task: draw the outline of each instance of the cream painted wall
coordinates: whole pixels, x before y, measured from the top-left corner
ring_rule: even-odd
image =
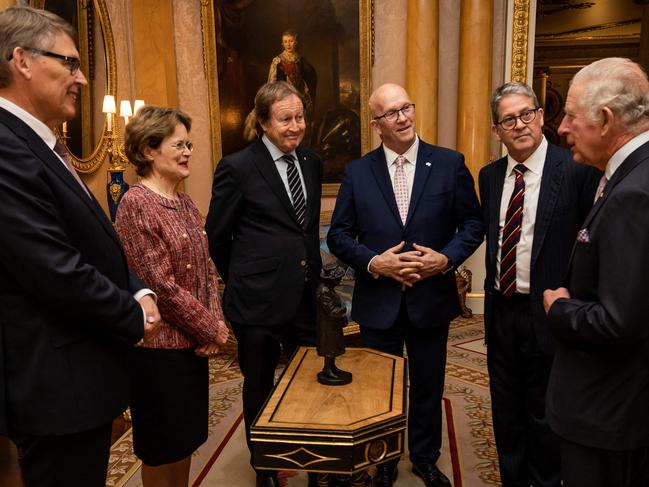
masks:
[[[196,145],[190,162],[191,166],[191,175],[185,182],[185,190],[192,198],[202,215],[206,217],[211,194],[211,184],[213,176],[213,163],[211,159],[210,130],[208,106],[207,83],[203,68],[202,30],[195,27],[201,25],[200,10],[201,0],[173,0],[174,29],[174,42],[177,64],[177,80],[179,108],[189,114],[192,118],[192,128],[190,136]]]

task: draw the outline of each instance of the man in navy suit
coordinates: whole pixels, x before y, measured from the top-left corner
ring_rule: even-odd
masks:
[[[112,421],[128,407],[129,376],[126,357],[130,346],[155,333],[160,316],[150,292],[129,270],[119,237],[93,195],[84,187],[52,129],[76,115],[76,99],[88,83],[81,70],[74,29],[54,13],[24,7],[10,7],[0,13],[0,192],[0,228],[4,229],[0,244],[0,434],[8,434],[18,447],[23,479],[27,487],[74,485],[105,487]]]
[[[483,233],[479,206],[472,177],[465,165],[463,156],[457,152],[428,144],[418,138],[415,128],[415,106],[402,86],[387,84],[376,89],[369,101],[373,127],[382,138],[382,146],[348,165],[338,196],[327,241],[332,253],[357,271],[351,317],[359,323],[364,346],[401,356],[405,345],[408,353],[410,388],[408,435],[410,456],[414,472],[423,479],[427,487],[450,486],[449,480],[436,466],[441,446],[441,402],[444,380],[447,339],[450,321],[459,315],[460,307],[453,269],[474,252],[481,242]],[[378,466],[374,486],[391,486],[397,474],[397,459]]]
[[[643,68],[627,59],[607,58],[585,67],[574,76],[566,99],[565,116],[558,131],[566,137],[576,161],[597,167],[605,172],[596,201],[578,233],[570,261],[566,287],[545,291],[544,302],[551,331],[556,339],[556,350],[547,392],[547,415],[549,424],[561,439],[562,474],[565,487],[636,487],[649,485],[649,335],[647,287],[649,264],[649,82]]]
[[[564,278],[571,249],[579,227],[592,205],[596,186],[601,175],[597,170],[575,163],[567,150],[548,143],[543,134],[543,111],[533,90],[523,83],[509,82],[496,89],[491,100],[494,134],[507,147],[508,155],[481,169],[479,183],[486,237],[485,321],[493,423],[503,487],[559,487],[561,483],[558,439],[549,428],[545,416],[545,396],[552,359],[553,345],[542,304],[542,293],[546,288],[560,285]],[[508,213],[508,206],[519,195],[521,217],[516,228],[516,212]]]

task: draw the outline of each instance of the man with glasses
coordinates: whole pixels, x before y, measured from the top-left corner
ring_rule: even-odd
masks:
[[[513,81],[496,88],[491,100],[494,134],[507,147],[508,155],[483,168],[478,176],[486,238],[485,321],[493,421],[503,487],[559,487],[561,482],[558,442],[545,419],[545,395],[552,359],[553,346],[542,304],[542,292],[549,287],[556,287],[563,282],[568,260],[579,226],[592,206],[595,189],[600,176],[596,170],[575,163],[567,150],[548,143],[543,134],[543,112],[531,87]]]
[[[436,466],[441,446],[441,403],[444,381],[447,339],[450,321],[460,314],[460,306],[453,269],[473,253],[482,241],[483,233],[479,206],[472,177],[465,165],[462,155],[451,150],[427,144],[417,136],[415,128],[415,106],[402,86],[387,84],[376,89],[369,99],[373,127],[382,139],[382,146],[348,165],[338,196],[327,241],[332,253],[357,271],[352,307],[352,318],[360,324],[363,345],[401,357],[405,343],[408,355],[410,387],[408,421],[408,445],[414,473],[422,478],[427,487],[450,487],[449,480]],[[379,466],[373,483],[377,487],[391,487],[397,475],[397,457]]]
[[[95,199],[76,174],[63,147],[57,141],[53,129],[76,115],[76,100],[87,82],[80,68],[74,30],[63,20],[52,13],[25,7],[12,7],[0,12],[0,204],[0,225],[4,231],[0,243],[0,434],[8,434],[18,447],[22,474],[27,487],[75,485],[103,487],[105,483],[113,419],[127,408],[129,376],[125,357],[130,346],[155,332],[160,318],[153,298],[128,268],[119,238]]]

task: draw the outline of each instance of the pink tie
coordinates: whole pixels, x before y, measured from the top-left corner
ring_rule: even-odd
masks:
[[[607,176],[603,175],[600,180],[596,191],[595,198],[595,202],[603,196],[603,192],[606,185],[608,181]]]
[[[396,167],[394,177],[394,192],[397,205],[402,222],[404,226],[407,218],[409,202],[409,198],[404,165],[406,163],[406,159],[400,154],[395,161]]]
[[[82,181],[72,164],[71,161],[70,155],[67,149],[64,145],[57,141],[53,149],[56,154],[59,155],[64,162],[66,167],[73,176],[77,182],[90,198],[90,194],[87,188]]]

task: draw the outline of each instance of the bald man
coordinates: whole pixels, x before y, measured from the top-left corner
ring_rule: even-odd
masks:
[[[436,466],[441,446],[441,406],[446,356],[446,345],[450,321],[459,315],[460,307],[453,269],[472,254],[482,241],[483,233],[480,210],[472,176],[466,168],[462,154],[426,143],[417,137],[415,123],[415,106],[403,87],[393,84],[379,86],[370,98],[371,125],[381,138],[382,145],[362,158],[349,163],[339,192],[327,241],[332,253],[357,271],[352,307],[352,318],[359,323],[364,346],[401,357],[405,345],[408,353],[410,386],[408,431],[409,453],[414,473],[423,479],[427,487],[450,487],[450,481]],[[374,481],[375,487],[391,487],[397,474],[398,457],[379,465]]]

